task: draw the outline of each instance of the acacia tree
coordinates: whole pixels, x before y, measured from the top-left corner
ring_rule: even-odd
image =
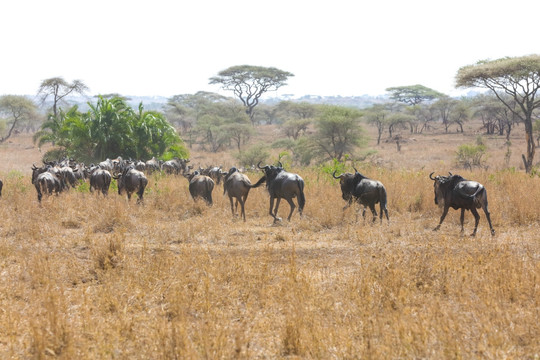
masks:
[[[276,90],[282,86],[286,85],[286,80],[294,75],[289,72],[283,71],[273,67],[265,67],[246,65],[241,65],[237,66],[233,66],[219,72],[218,75],[210,78],[210,84],[218,84],[225,90],[233,91],[235,96],[240,99],[246,110],[252,125],[255,125],[254,110],[258,104],[260,98],[265,92]]]
[[[0,98],[0,113],[4,114],[8,119],[8,123],[12,122],[6,135],[0,138],[0,143],[5,141],[11,136],[13,131],[20,122],[25,121],[31,121],[32,119],[37,117],[37,107],[31,100],[23,96],[17,95],[5,95]]]
[[[396,101],[412,106],[417,105],[423,102],[433,100],[442,96],[443,94],[425,86],[417,84],[417,85],[390,87],[385,90],[391,93],[391,98]]]
[[[391,87],[385,90],[391,93],[391,98],[396,101],[412,107],[416,107],[424,102],[431,101],[444,96],[445,95],[432,89],[419,84],[416,85]],[[411,133],[418,132],[418,118],[411,118],[409,124]]]
[[[520,57],[507,57],[491,61],[485,60],[460,68],[456,76],[456,87],[460,88],[472,87],[487,88],[514,114],[524,123],[527,147],[526,152],[522,157],[526,172],[531,173],[535,152],[535,145],[533,133],[533,112],[540,107],[540,101],[537,97],[537,93],[540,88],[540,55],[530,55]],[[517,103],[517,107],[509,103],[507,95]]]
[[[38,90],[38,95],[40,96],[42,105],[51,96],[53,102],[52,111],[55,118],[58,114],[58,107],[61,101],[63,100],[69,95],[74,93],[83,94],[89,89],[81,80],[75,80],[71,83],[68,82],[61,77],[54,77],[42,81]]]

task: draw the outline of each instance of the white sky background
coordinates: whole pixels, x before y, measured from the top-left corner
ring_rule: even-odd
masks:
[[[450,95],[455,95],[454,78],[459,68],[481,60],[538,53],[538,15],[540,11],[540,0],[503,1],[485,0],[424,1],[420,0],[321,1],[279,0],[154,0],[150,1],[128,0],[5,0],[0,5],[0,32],[2,39],[0,63],[0,94],[35,94],[42,80],[60,75],[68,81],[80,78],[90,89],[90,94],[117,93],[128,96],[169,96],[207,90],[233,96],[230,92],[222,92],[217,85],[208,85],[209,78],[232,65],[272,66],[293,73],[287,85],[268,95],[293,94],[298,97],[306,94],[327,96],[382,95],[387,87],[420,84]]]

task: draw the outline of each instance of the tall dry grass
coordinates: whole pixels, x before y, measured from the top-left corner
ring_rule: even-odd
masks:
[[[246,204],[247,222],[231,217],[228,199],[221,196],[222,187],[214,189],[215,205],[211,208],[190,199],[185,178],[151,176],[142,207],[113,192],[107,197],[76,190],[45,198],[39,206],[28,174],[10,173],[0,207],[0,358],[131,358],[135,359],[260,358],[534,358],[540,357],[540,290],[539,179],[511,171],[489,172],[461,172],[464,177],[478,180],[486,186],[496,236],[492,237],[482,212],[477,238],[460,234],[459,211],[451,211],[438,233],[433,231],[441,212],[433,203],[433,186],[425,170],[390,170],[365,165],[360,171],[383,182],[388,189],[390,222],[356,221],[355,209],[344,210],[338,184],[329,176],[308,169],[294,169],[305,179],[307,204],[302,219],[295,213],[290,223],[273,224],[268,212],[268,196],[264,189],[252,189]],[[471,233],[474,222],[472,214],[466,213],[466,233]],[[288,214],[288,204],[281,202],[280,215]],[[253,182],[260,174],[249,174]]]

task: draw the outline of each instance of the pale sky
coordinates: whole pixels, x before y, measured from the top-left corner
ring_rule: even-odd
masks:
[[[459,68],[481,60],[540,53],[538,38],[538,15],[540,11],[540,1],[458,0],[449,1],[395,0],[346,1],[254,0],[6,0],[0,4],[0,31],[2,38],[0,64],[0,94],[35,94],[42,80],[59,76],[69,81],[80,79],[90,88],[89,95],[115,93],[130,96],[168,96],[206,91],[218,92],[232,96],[230,92],[220,92],[218,85],[208,85],[209,78],[233,65],[249,65],[275,67],[294,74],[282,88],[270,95],[292,94],[299,96],[310,94],[327,96],[382,95],[387,87],[420,84],[450,95],[455,95],[454,78]]]

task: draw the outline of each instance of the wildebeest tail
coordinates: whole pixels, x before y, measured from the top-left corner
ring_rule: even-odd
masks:
[[[208,181],[209,182],[205,182],[206,190],[206,195],[205,199],[208,203],[210,205],[214,204],[213,203],[212,196],[212,192],[214,185],[212,182]]]
[[[299,190],[298,201],[299,210],[300,214],[302,212],[305,205],[304,185],[304,182],[301,180],[297,180],[297,182],[300,192]]]
[[[140,200],[142,200],[146,186],[147,186],[148,181],[146,177],[140,177],[139,180],[139,188],[137,193]]]
[[[379,195],[381,210],[387,208],[387,196],[386,189],[382,186],[380,187],[379,188]]]
[[[467,199],[472,200],[476,207],[480,207],[481,205],[481,200],[484,196],[485,192],[485,188],[481,184],[478,188],[474,193],[470,195],[462,192],[458,192],[459,195],[463,198]]]
[[[254,184],[249,186],[253,187],[251,188],[256,188],[260,186],[260,185],[266,181],[266,176],[262,176],[261,179],[260,179]]]

